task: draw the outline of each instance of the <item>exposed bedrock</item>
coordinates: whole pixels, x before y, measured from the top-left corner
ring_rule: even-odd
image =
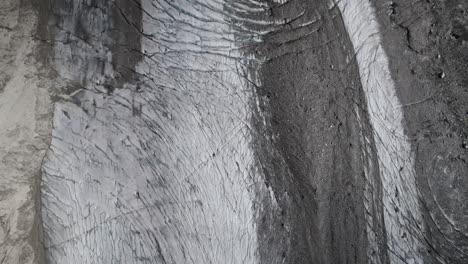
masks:
[[[0,5],[0,160],[0,263],[253,263],[416,263],[468,263],[468,208],[467,123],[468,7],[465,1],[303,0],[112,0],[46,0],[38,1],[3,1]]]
[[[49,95],[51,91],[51,81],[43,70],[39,57],[38,41],[35,36],[37,21],[37,14],[29,1],[3,0],[0,4],[0,263],[22,263],[27,264],[40,263],[42,250],[39,240],[40,227],[38,210],[39,200],[38,190],[41,163],[49,144],[52,127],[50,122],[53,110]]]

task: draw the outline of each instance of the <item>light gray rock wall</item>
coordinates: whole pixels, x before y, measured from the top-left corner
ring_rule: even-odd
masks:
[[[41,163],[50,141],[52,110],[52,104],[49,96],[51,81],[43,76],[43,72],[37,59],[36,54],[39,43],[35,36],[37,21],[37,14],[30,3],[12,0],[0,1],[0,263],[20,263],[29,264],[40,262],[42,247],[39,242],[40,223],[38,216],[38,188]]]

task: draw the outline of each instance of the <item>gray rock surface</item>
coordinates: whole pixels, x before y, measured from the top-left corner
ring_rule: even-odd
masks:
[[[334,1],[302,0],[131,0],[62,0],[22,1],[4,0],[0,5],[0,263],[393,263],[468,263],[468,169],[466,156],[468,140],[468,74],[468,5],[463,1],[338,0]]]
[[[40,228],[38,210],[39,204],[38,188],[41,164],[50,141],[50,136],[52,129],[50,122],[52,115],[52,103],[49,96],[51,80],[44,77],[36,56],[38,42],[34,36],[37,23],[37,15],[30,3],[11,0],[0,1],[0,263],[38,263],[41,258],[42,247],[39,242],[39,236]]]

